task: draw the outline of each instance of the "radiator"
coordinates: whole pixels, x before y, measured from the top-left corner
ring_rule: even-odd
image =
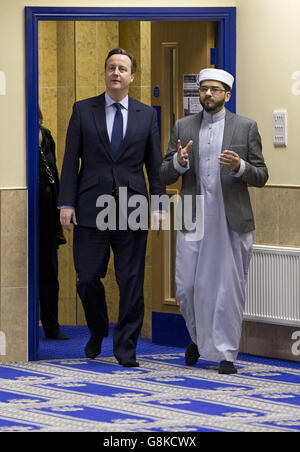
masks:
[[[246,291],[246,303],[244,313],[244,319],[249,320],[286,325],[300,326],[300,248],[253,245],[253,255],[250,263]]]

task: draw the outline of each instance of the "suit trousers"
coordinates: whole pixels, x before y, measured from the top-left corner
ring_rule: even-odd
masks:
[[[74,226],[74,240],[73,244],[75,268],[77,272],[77,291],[82,302],[88,327],[93,338],[101,340],[108,335],[109,323],[104,285],[101,280],[106,274],[111,248],[113,252],[116,280],[119,287],[119,313],[117,322],[114,328],[113,341],[114,354],[120,364],[136,361],[136,345],[142,326],[144,314],[144,299],[143,288],[147,235],[148,231],[142,230],[106,230],[102,231],[98,229],[81,226]]]

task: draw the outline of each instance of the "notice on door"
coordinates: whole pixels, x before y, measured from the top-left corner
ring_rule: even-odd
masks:
[[[197,74],[185,74],[183,77],[183,104],[184,116],[193,115],[191,114],[199,113],[203,109],[200,103],[199,98],[199,94],[198,87],[196,82],[197,78]]]

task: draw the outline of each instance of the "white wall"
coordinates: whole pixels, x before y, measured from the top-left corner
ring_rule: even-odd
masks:
[[[299,0],[239,0],[238,4],[237,25],[237,111],[241,114],[257,119],[263,140],[264,153],[269,169],[270,176],[269,184],[296,185],[300,186],[300,135],[299,131],[300,121],[300,65],[299,32],[300,4]],[[274,148],[273,143],[272,120],[273,111],[279,109],[287,110],[288,120],[288,148]],[[297,77],[298,83],[292,77]]]

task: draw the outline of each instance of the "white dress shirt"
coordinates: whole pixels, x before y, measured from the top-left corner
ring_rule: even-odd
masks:
[[[113,104],[117,103],[105,92],[105,105],[106,119],[107,131],[109,138],[110,142],[111,140],[112,131],[115,115],[117,110],[116,109]],[[121,106],[121,111],[123,118],[123,139],[125,136],[127,128],[128,116],[128,94],[127,96],[123,98],[120,102],[118,102]]]

